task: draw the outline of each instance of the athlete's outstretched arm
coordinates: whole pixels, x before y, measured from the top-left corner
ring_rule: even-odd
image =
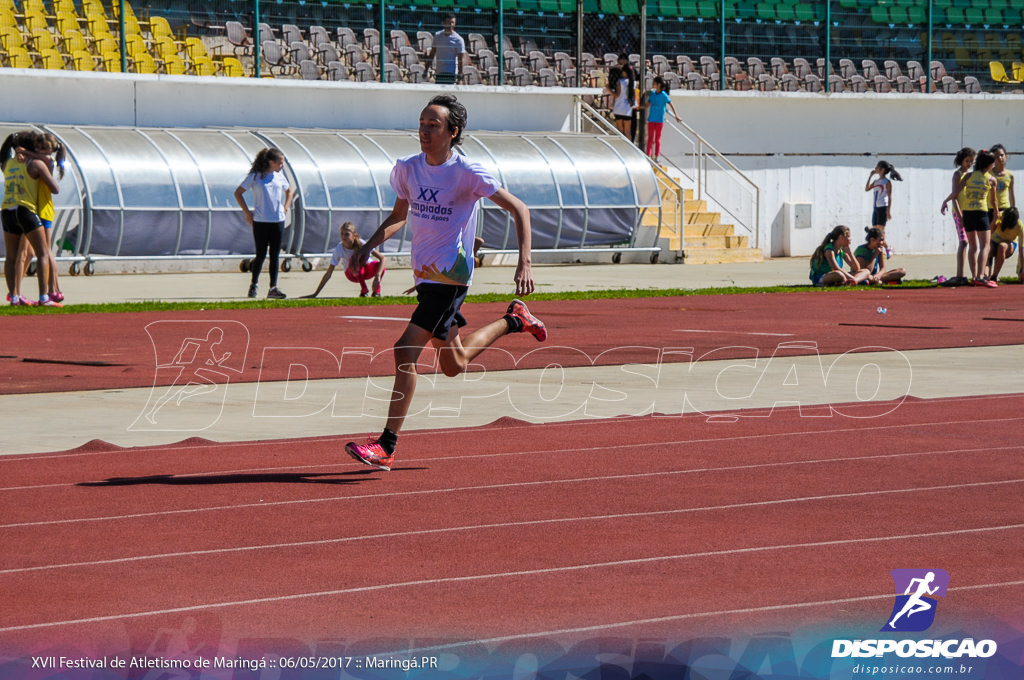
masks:
[[[534,284],[532,276],[532,230],[529,209],[521,200],[502,187],[490,197],[491,201],[511,213],[516,225],[519,253],[518,263],[514,279],[516,284],[516,295],[530,295],[534,290]]]
[[[364,266],[370,254],[398,231],[405,223],[408,217],[409,205],[407,200],[396,197],[392,212],[375,232],[352,257],[348,268],[357,271]]]

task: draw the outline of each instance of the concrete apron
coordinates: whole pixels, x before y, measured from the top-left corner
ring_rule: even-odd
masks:
[[[1018,360],[1024,346],[994,347],[732,359],[717,361],[691,361],[688,356],[667,357],[661,365],[638,364],[622,366],[479,371],[448,379],[442,375],[421,375],[404,431],[486,425],[505,415],[533,423],[572,421],[656,413],[695,418],[777,407],[834,405],[832,416],[861,418],[881,415],[897,407],[904,396],[930,398],[1020,393],[1024,369]],[[0,451],[4,454],[55,452],[98,439],[124,447],[169,444],[194,436],[220,442],[350,435],[358,438],[379,432],[385,420],[392,384],[392,376],[353,379],[307,380],[302,376],[283,382],[228,384],[183,390],[164,387],[0,396],[0,412],[22,414],[20,427],[0,431]],[[61,413],[59,429],[53,427],[52,413]],[[892,401],[892,406],[864,406]],[[813,415],[828,413],[817,407]]]

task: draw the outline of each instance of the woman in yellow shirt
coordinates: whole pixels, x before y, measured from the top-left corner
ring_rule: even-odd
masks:
[[[942,204],[941,213],[945,214],[949,202],[958,199],[962,193],[966,194],[966,203],[961,203],[963,224],[968,240],[968,262],[973,278],[972,285],[986,287],[997,287],[998,283],[985,278],[984,274],[990,247],[990,238],[991,218],[999,219],[999,212],[996,202],[996,179],[989,173],[995,162],[994,154],[986,150],[982,150],[977,153],[973,172],[963,176]]]
[[[41,134],[30,131],[23,131],[9,135],[0,148],[0,166],[4,174],[4,195],[0,210],[6,253],[4,269],[5,278],[8,288],[8,299],[12,305],[32,305],[37,303],[20,296],[20,284],[25,270],[19,266],[21,249],[26,241],[38,254],[46,251],[46,241],[43,228],[38,216],[38,183],[44,183],[53,194],[60,191],[45,163],[36,158],[11,156],[15,148],[35,149],[40,140]],[[38,304],[46,306],[59,306],[47,294],[50,264],[48,258],[42,257],[38,261],[37,272],[40,296]]]

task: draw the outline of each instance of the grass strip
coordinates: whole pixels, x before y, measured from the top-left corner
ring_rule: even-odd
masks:
[[[266,300],[218,300],[181,302],[158,301],[70,304],[60,308],[0,305],[0,316],[16,316],[30,314],[125,313],[137,312],[204,311],[325,307],[353,307],[415,304],[415,296],[407,295],[376,298],[343,298]],[[625,299],[748,294],[772,294],[802,292],[843,292],[852,294],[881,289],[892,291],[936,288],[934,281],[910,280],[899,286],[817,287],[809,285],[745,287],[713,287],[697,289],[622,289],[533,293],[527,301]],[[469,294],[466,302],[507,302],[512,298],[511,294],[495,293]]]

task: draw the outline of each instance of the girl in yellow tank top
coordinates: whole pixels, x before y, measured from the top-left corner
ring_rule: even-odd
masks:
[[[1015,206],[1015,200],[1013,183],[1014,179],[1013,173],[1007,170],[1006,167],[1008,156],[1005,149],[1001,143],[993,146],[991,150],[995,158],[995,163],[991,173],[995,177],[997,184],[996,194],[997,198],[997,206],[1000,211]]]
[[[57,264],[53,250],[53,233],[52,229],[55,216],[53,193],[46,182],[38,182],[37,214],[44,228],[44,234],[46,241],[46,255],[50,262],[50,271],[47,288],[47,293],[51,300],[62,303],[65,297],[60,288]],[[42,133],[34,150],[25,149],[23,155],[28,159],[37,159],[43,162],[52,175],[56,169],[57,176],[62,180],[64,172],[65,149],[60,141],[51,133]],[[26,273],[33,254],[38,255],[30,248],[23,249],[22,266]]]
[[[10,135],[0,146],[0,166],[4,173],[5,195],[0,207],[6,254],[4,272],[8,290],[8,301],[13,305],[37,304],[20,295],[20,287],[25,269],[19,266],[24,248],[31,247],[36,253],[48,253],[46,238],[37,214],[38,206],[38,184],[43,183],[54,193],[59,192],[59,188],[45,163],[39,159],[27,156],[25,150],[34,150],[41,144],[42,136],[34,131],[23,131]],[[39,305],[58,306],[57,302],[50,299],[47,290],[49,284],[51,256],[39,257],[37,271],[39,287]]]
[[[994,209],[994,217],[998,220],[999,213],[996,203],[996,179],[989,173],[995,162],[994,154],[982,149],[976,156],[973,172],[966,174],[957,182],[949,196],[943,202],[940,212],[944,214],[950,201],[956,200],[961,210],[964,228],[968,241],[968,261],[975,286],[996,287],[998,283],[986,279],[984,274],[990,246],[990,221],[989,210]],[[963,202],[960,198],[961,194],[967,194]]]

